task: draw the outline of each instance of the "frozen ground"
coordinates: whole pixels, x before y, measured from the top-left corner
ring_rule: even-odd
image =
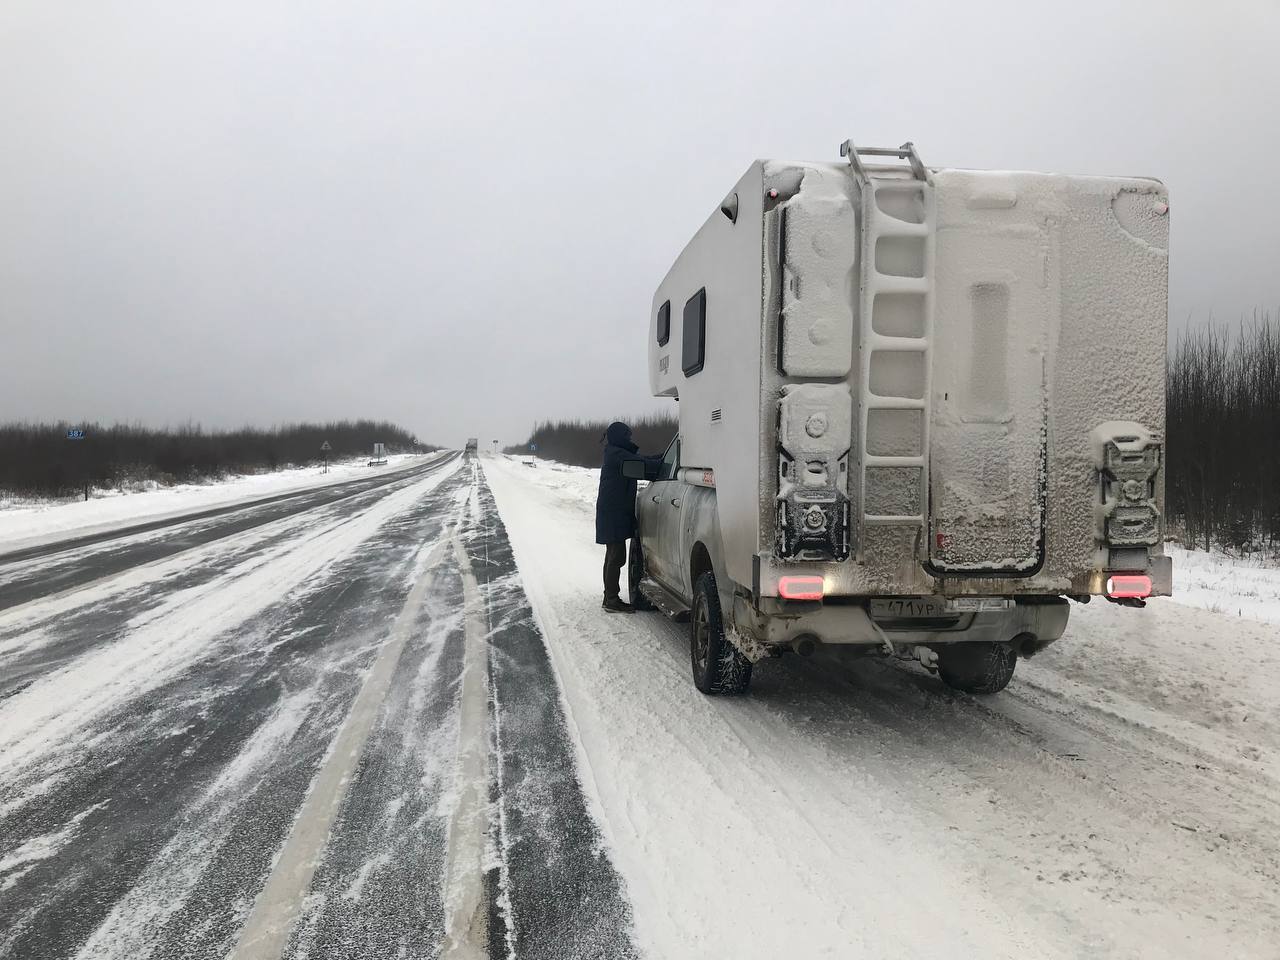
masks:
[[[347,480],[377,472],[394,471],[426,458],[418,455],[393,455],[384,466],[368,467],[368,458],[355,458],[331,463],[326,474],[319,465],[236,476],[206,483],[176,485],[132,493],[94,488],[89,500],[30,501],[0,498],[0,552],[48,540],[108,529],[116,525],[129,524]]]
[[[1197,607],[1218,613],[1280,625],[1280,558],[1238,557],[1168,545],[1174,564],[1175,599],[1178,603]]]
[[[1275,957],[1280,954],[1280,727],[1280,657],[1274,625],[1163,599],[1134,611],[1101,602],[1074,608],[1066,637],[1020,669],[1005,693],[981,700],[953,693],[913,663],[785,659],[759,665],[750,697],[710,700],[693,691],[685,630],[652,613],[610,618],[599,610],[600,551],[592,541],[593,471],[500,459],[484,460],[534,611],[548,644],[579,745],[583,778],[632,900],[637,938],[653,957]]]
[[[446,454],[397,473],[366,475],[288,497],[98,539],[81,537],[0,557],[0,960],[445,957],[538,960],[1013,957],[1133,958],[1276,957],[1280,933],[1280,737],[1274,624],[1164,600],[1134,612],[1098,602],[1076,609],[1066,638],[1026,664],[1005,693],[983,700],[954,694],[913,663],[787,658],[760,664],[748,698],[703,698],[690,683],[686,629],[653,614],[610,618],[599,609],[600,551],[593,542],[594,472],[492,457],[479,464]]]

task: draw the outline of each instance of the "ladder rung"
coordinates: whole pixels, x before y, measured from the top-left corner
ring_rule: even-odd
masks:
[[[856,152],[860,155],[879,156],[892,156],[901,159],[907,159],[908,153],[901,147],[855,147]]]
[[[868,272],[867,290],[873,295],[877,293],[916,293],[927,294],[932,286],[928,278],[920,278],[902,277],[880,273],[873,269]]]
[[[883,515],[863,515],[862,519],[865,524],[883,525],[898,524],[924,524],[924,517],[919,515],[911,516]]]
[[[916,351],[921,352],[929,349],[930,341],[928,337],[894,337],[873,333],[868,336],[868,346],[873,350]]]
[[[923,456],[899,456],[877,455],[866,455],[863,460],[864,467],[873,466],[913,466],[922,467],[926,464]]]
[[[913,143],[909,141],[897,148],[885,147],[858,147],[850,140],[846,140],[840,147],[840,155],[848,159],[855,172],[864,183],[869,182],[868,170],[861,162],[860,157],[865,156],[892,157],[908,161],[908,167],[914,178],[921,181],[927,181],[928,177],[927,171],[915,150]]]
[[[883,409],[887,410],[906,409],[926,409],[926,404],[923,399],[899,397],[890,397],[868,393],[863,396],[863,406],[866,410]]]
[[[876,238],[885,237],[914,237],[927,236],[929,231],[929,225],[923,223],[917,224],[897,219],[877,210],[874,221],[871,225]]]

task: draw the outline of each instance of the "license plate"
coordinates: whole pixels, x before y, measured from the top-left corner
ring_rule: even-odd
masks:
[[[887,599],[871,599],[870,611],[873,618],[882,619],[907,618],[933,618],[945,616],[947,612],[944,600],[940,598],[919,597],[915,598]]]

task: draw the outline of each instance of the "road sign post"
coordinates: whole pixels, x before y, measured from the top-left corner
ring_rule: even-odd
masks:
[[[83,485],[83,495],[85,503],[89,498],[89,492],[90,482],[88,466],[86,459],[86,455],[78,455],[76,462],[80,463],[82,472],[81,478]],[[86,433],[83,429],[75,428],[69,428],[66,435],[67,440],[72,441],[84,441],[86,437]]]
[[[321,449],[323,460],[323,468],[322,472],[327,474],[328,470],[328,453],[331,449],[331,445],[327,439],[322,443]]]

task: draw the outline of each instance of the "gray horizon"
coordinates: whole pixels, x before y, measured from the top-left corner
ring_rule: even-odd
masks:
[[[125,2],[76,8],[14,0],[0,8],[0,213],[0,420],[200,423],[208,428],[364,417],[392,420],[429,442],[458,446],[468,436],[519,443],[537,418],[633,416],[674,407],[649,396],[645,348],[651,294],[678,252],[754,158],[834,159],[842,139],[895,144],[912,139],[929,165],[1158,176],[1171,194],[1170,329],[1280,308],[1280,237],[1271,192],[1252,170],[1280,153],[1273,51],[1280,36],[1280,4],[1243,0],[1219,5],[1079,2],[1068,10],[989,0],[948,9],[915,2],[878,6],[658,3],[627,9],[588,3],[431,5],[274,2],[179,6]]]

